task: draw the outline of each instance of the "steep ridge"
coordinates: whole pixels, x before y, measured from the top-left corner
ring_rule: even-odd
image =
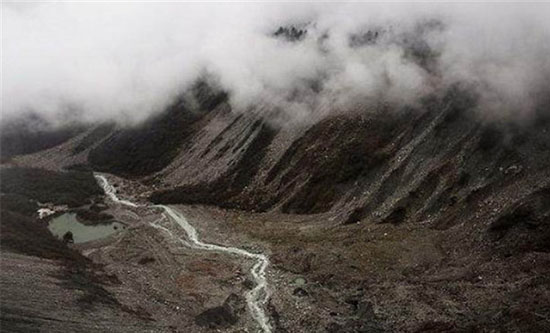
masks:
[[[151,200],[160,203],[202,203],[251,210],[279,210],[286,213],[308,214],[330,212],[340,217],[343,223],[352,223],[367,219],[376,222],[428,221],[443,228],[459,223],[458,216],[469,216],[480,201],[503,197],[500,209],[513,205],[548,185],[546,175],[550,165],[548,120],[543,109],[529,125],[481,119],[475,108],[475,97],[467,90],[456,87],[441,98],[426,100],[421,108],[397,111],[384,109],[350,113],[329,117],[307,127],[282,128],[246,115],[217,117],[217,133],[207,128],[197,134],[194,147],[182,151],[168,168],[149,179],[158,187],[169,187],[153,194]],[[502,196],[519,183],[532,184],[521,196]],[[219,127],[220,118],[227,125]],[[488,223],[497,217],[489,217]]]
[[[225,94],[213,92],[205,88],[203,84],[199,83],[192,90],[191,98],[177,100],[163,112],[134,127],[117,129],[107,138],[89,152],[88,159],[90,165],[96,170],[112,173],[132,178],[144,176],[161,170],[166,167],[179,151],[189,145],[189,138],[201,127],[200,122],[212,109],[225,100]],[[88,136],[74,149],[82,152],[82,144]],[[108,128],[103,132],[109,132]]]

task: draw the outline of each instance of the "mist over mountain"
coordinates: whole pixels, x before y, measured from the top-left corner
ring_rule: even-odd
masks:
[[[295,3],[154,3],[58,2],[54,3],[2,3],[2,115],[0,131],[0,327],[9,332],[49,331],[176,332],[350,333],[369,332],[550,332],[550,5],[545,3]]]
[[[206,79],[229,94],[231,104],[237,112],[244,112],[259,105],[270,110],[276,109],[284,115],[274,120],[281,122],[317,121],[328,113],[352,108],[356,105],[388,103],[399,106],[417,103],[421,97],[435,92],[442,94],[449,86],[460,82],[468,85],[479,94],[483,112],[492,116],[522,118],[531,114],[541,98],[548,95],[550,29],[546,13],[549,8],[547,4],[334,4],[249,3],[245,4],[186,3],[96,4],[90,3],[27,4],[5,3],[3,7],[3,115],[7,118],[29,111],[41,114],[53,122],[62,122],[71,117],[87,122],[110,120],[134,124],[163,109],[199,79]],[[289,41],[276,33],[296,28],[302,31],[300,37]]]

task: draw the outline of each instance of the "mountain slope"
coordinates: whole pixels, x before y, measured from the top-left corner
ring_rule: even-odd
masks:
[[[186,208],[210,211],[205,222],[220,219],[217,225],[228,235],[244,235],[268,248],[273,259],[272,273],[287,278],[304,277],[311,283],[297,291],[277,280],[271,308],[278,327],[290,332],[317,331],[342,332],[373,330],[418,332],[431,331],[543,331],[548,328],[548,262],[550,254],[550,115],[544,105],[529,119],[517,121],[490,118],[478,107],[476,93],[457,85],[442,95],[426,98],[414,107],[396,109],[387,105],[367,106],[329,114],[314,123],[281,123],[276,111],[260,105],[245,112],[233,110],[223,95],[202,86],[206,104],[186,99],[135,128],[99,126],[51,149],[11,159],[10,164],[39,166],[53,169],[83,167],[117,174],[141,183],[133,196],[165,204],[209,205],[225,208],[221,214],[216,208]],[[316,310],[305,315],[299,306],[305,306]]]

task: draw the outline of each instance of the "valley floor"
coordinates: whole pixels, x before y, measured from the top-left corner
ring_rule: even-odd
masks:
[[[419,227],[397,228],[389,224],[369,226],[351,225],[343,226],[331,220],[330,216],[297,216],[277,214],[252,214],[200,206],[179,206],[180,210],[193,222],[208,241],[223,240],[225,244],[249,244],[253,248],[259,245],[269,250],[272,264],[268,277],[273,290],[270,310],[274,322],[280,332],[387,332],[499,332],[546,331],[550,329],[549,307],[550,301],[549,281],[550,254],[542,252],[533,252],[508,256],[482,255],[464,245],[462,249],[455,244],[462,241],[454,237],[452,231],[445,232]]]
[[[193,224],[204,242],[244,248],[251,252],[266,252],[271,260],[267,275],[271,297],[266,310],[275,332],[441,332],[546,331],[550,329],[550,279],[550,254],[543,252],[529,252],[510,255],[488,254],[472,248],[452,230],[435,230],[422,225],[362,224],[342,225],[328,214],[310,215],[289,215],[277,213],[253,213],[196,205],[175,207]],[[178,239],[186,239],[185,232],[171,221],[145,208],[131,208],[110,204],[109,212],[128,225],[127,229],[106,240],[73,246],[96,264],[101,264],[106,273],[117,277],[121,284],[106,287],[120,303],[148,318],[155,331],[200,332],[218,331],[229,332],[255,332],[258,328],[246,308],[243,296],[254,285],[248,273],[252,262],[224,253],[209,252],[193,249]],[[147,189],[135,183],[111,177],[123,198],[138,199]],[[173,234],[154,227],[151,223],[165,227]]]

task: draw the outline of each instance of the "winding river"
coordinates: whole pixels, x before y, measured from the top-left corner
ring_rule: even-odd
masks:
[[[269,299],[269,293],[267,288],[266,269],[269,264],[269,260],[267,256],[263,254],[254,253],[240,248],[223,246],[215,244],[207,243],[201,241],[196,229],[177,211],[167,206],[161,205],[152,205],[147,207],[152,209],[157,208],[164,210],[165,214],[169,217],[179,226],[185,231],[192,247],[208,251],[224,252],[255,260],[255,263],[250,271],[256,286],[245,294],[247,304],[254,319],[260,327],[262,332],[267,333],[271,333],[271,327],[267,316],[264,309]],[[140,206],[130,201],[120,199],[116,194],[116,190],[103,175],[95,175],[107,196],[115,203],[135,208]],[[161,228],[170,233],[173,237],[177,237],[167,229]],[[159,226],[152,224],[151,225],[158,228]],[[182,243],[186,242],[179,238]]]

